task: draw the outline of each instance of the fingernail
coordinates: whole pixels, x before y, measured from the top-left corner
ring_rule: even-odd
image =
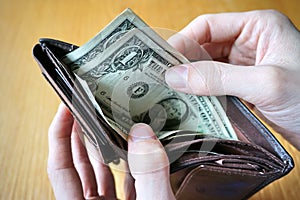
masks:
[[[176,89],[180,89],[188,87],[187,86],[188,74],[188,70],[187,66],[183,65],[178,65],[180,66],[171,67],[173,68],[168,69],[165,75],[165,79],[167,84],[172,87]]]
[[[155,140],[157,138],[150,126],[149,126],[145,124],[139,123],[140,124],[135,124],[131,129],[129,135],[129,139],[131,139],[133,141],[137,141],[148,140],[150,139]]]

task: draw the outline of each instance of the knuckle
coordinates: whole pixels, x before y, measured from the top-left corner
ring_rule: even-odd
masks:
[[[187,82],[189,83],[189,87],[190,89],[193,94],[204,95],[209,95],[211,91],[211,83],[210,78],[214,68],[211,68],[204,65],[201,69],[195,65],[191,65],[190,69],[189,67],[189,72],[190,76],[188,78]]]
[[[288,17],[282,13],[276,10],[270,9],[269,10],[257,11],[259,13],[257,13],[259,18],[262,19],[266,19],[271,22],[275,24],[278,24],[278,22],[283,23],[287,21],[289,21]]]
[[[213,15],[214,14],[204,14],[195,18],[191,23],[189,27],[190,27],[190,33],[192,38],[197,38],[199,37],[198,34],[200,30],[199,27],[203,27],[200,29],[205,30],[206,30],[204,37],[206,42],[211,40],[211,34],[210,29],[211,31],[211,26],[210,22]]]
[[[228,74],[224,72],[222,68],[220,67],[222,66],[218,66],[217,68],[218,70],[218,74],[220,78],[220,81],[221,85],[219,86],[219,90],[223,90],[225,91],[222,93],[227,94],[229,92],[224,90],[227,89],[225,87],[225,86],[228,81]],[[223,92],[219,92],[221,93]]]
[[[284,94],[286,90],[285,88],[287,84],[287,80],[285,71],[281,68],[277,67],[273,67],[272,66],[268,67],[264,67],[263,70],[262,74],[264,74],[262,83],[263,83],[262,87],[266,88],[266,94],[270,97],[275,98],[284,95]]]

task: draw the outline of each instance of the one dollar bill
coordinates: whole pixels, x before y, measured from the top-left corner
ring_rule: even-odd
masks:
[[[72,52],[66,55],[63,61],[82,79],[86,81],[89,87],[85,89],[91,91],[100,107],[99,108],[110,125],[116,129],[125,139],[132,124],[141,122],[150,124],[160,138],[168,137],[169,133],[177,130],[188,131],[196,135],[199,134],[225,139],[238,139],[221,105],[215,97],[205,97],[179,93],[169,88],[165,82],[164,75],[167,69],[176,65],[188,62],[185,58],[174,49],[170,45],[151,29],[137,16],[128,8],[102,31],[86,44]]]

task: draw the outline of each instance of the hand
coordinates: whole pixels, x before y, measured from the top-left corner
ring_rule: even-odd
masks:
[[[85,199],[116,199],[115,183],[112,172],[108,166],[102,163],[93,156],[89,155],[83,145],[78,133],[80,129],[78,125],[66,107],[62,103],[49,129],[49,147],[48,170],[49,177],[56,199],[60,200],[64,199],[68,200]],[[125,192],[126,199],[160,199],[175,199],[169,181],[169,164],[167,156],[161,144],[149,126],[142,124],[137,124],[131,130],[128,142],[128,151],[129,169],[131,173],[126,175]]]
[[[300,150],[300,33],[286,16],[276,11],[252,11],[252,12],[203,15],[198,17],[183,29],[180,34],[199,43],[204,48],[214,61],[200,61],[189,64],[177,66],[167,71],[166,76],[166,81],[170,86],[179,91],[200,95],[231,95],[239,97],[254,105],[256,110],[269,120],[272,126],[277,130],[291,143]],[[170,43],[181,52],[184,54],[190,54],[194,46],[181,37],[175,37],[170,39]]]

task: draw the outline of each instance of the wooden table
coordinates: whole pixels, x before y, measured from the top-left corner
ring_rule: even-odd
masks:
[[[124,9],[130,7],[150,25],[154,27],[162,27],[178,31],[199,14],[232,11],[241,11],[257,9],[277,9],[288,15],[298,28],[300,28],[300,15],[299,0],[148,0],[129,0],[44,0],[1,0],[0,7],[0,34],[1,38],[0,61],[1,72],[0,77],[0,94],[1,98],[0,107],[0,199],[54,199],[52,191],[47,177],[46,166],[48,150],[47,141],[47,129],[60,101],[58,97],[41,75],[38,67],[31,54],[32,46],[42,37],[49,37],[71,42],[79,45],[83,44],[92,37]],[[251,199],[298,199],[300,194],[300,161],[299,152],[289,145],[286,141],[276,134],[279,139],[287,150],[294,158],[296,167],[289,175],[273,183],[254,195]]]

